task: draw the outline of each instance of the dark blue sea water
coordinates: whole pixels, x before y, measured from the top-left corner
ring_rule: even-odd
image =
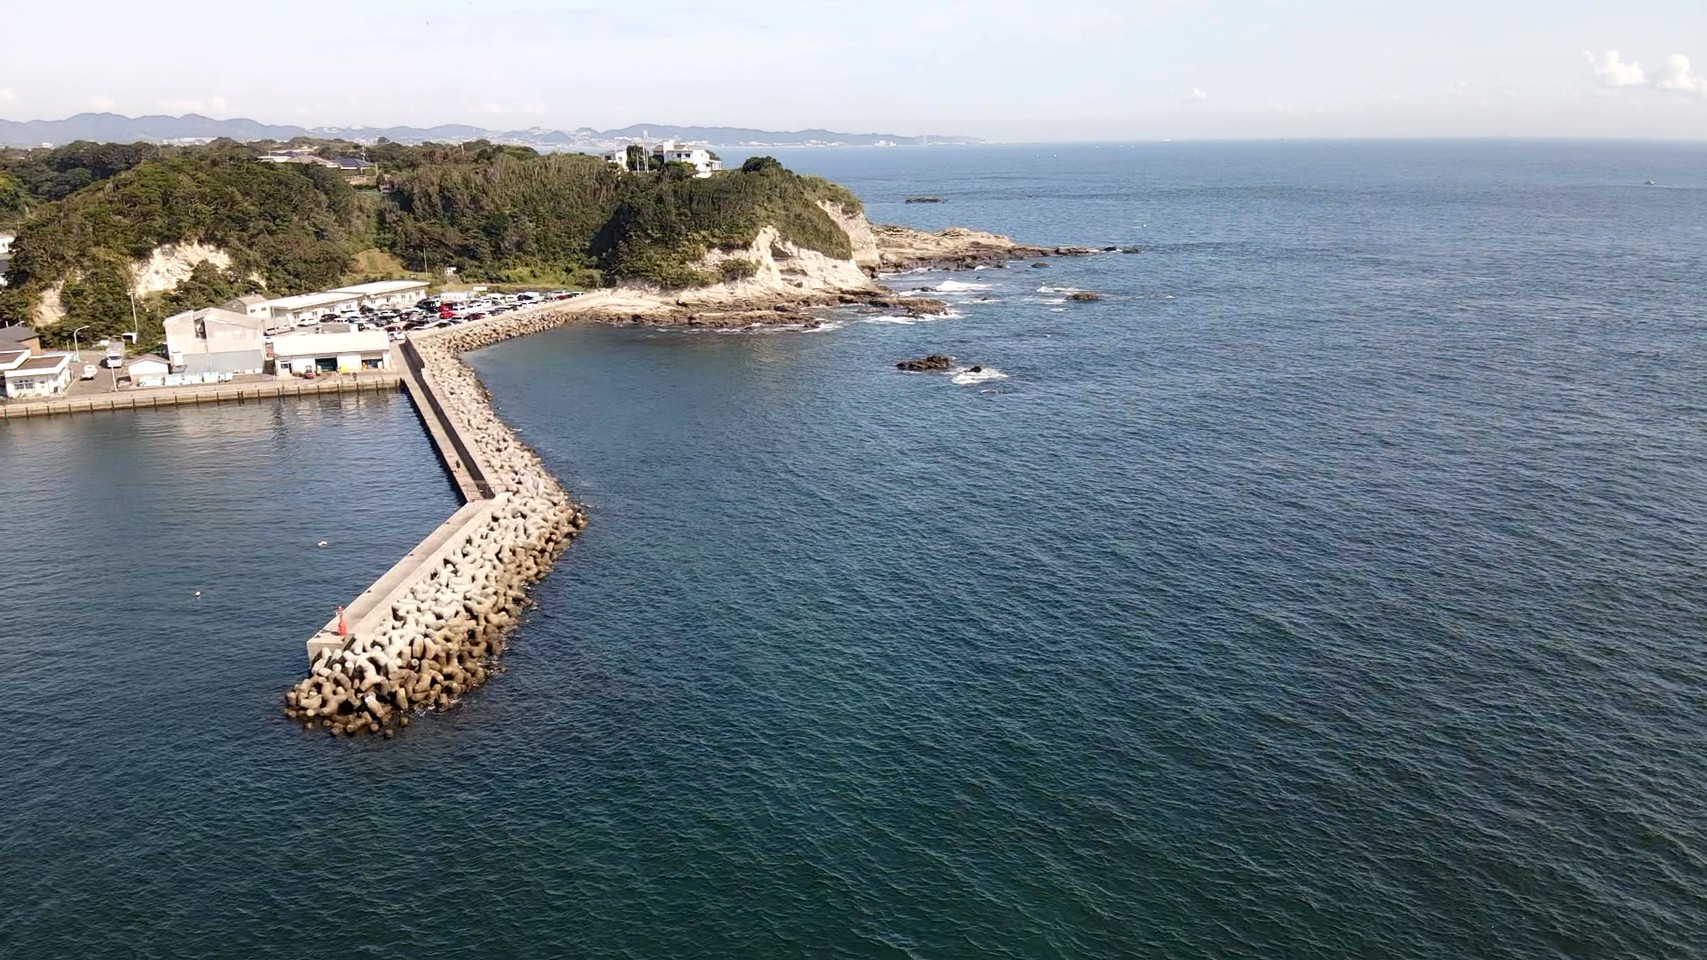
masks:
[[[894,280],[955,302],[955,316],[923,323],[848,313],[827,331],[731,334],[575,328],[498,346],[472,357],[505,415],[593,508],[593,526],[545,583],[499,677],[452,714],[417,723],[395,742],[353,743],[303,735],[276,716],[276,696],[300,671],[301,638],[450,509],[452,496],[402,401],[148,413],[0,426],[0,475],[13,527],[0,544],[0,599],[12,655],[0,661],[0,953],[8,957],[369,955],[719,957],[1696,957],[1707,942],[1706,390],[1707,146],[1565,143],[1219,144],[785,152],[785,163],[848,183],[877,219],[1002,230],[1032,242],[1141,245],[1146,252]],[[945,351],[1002,378],[899,374],[895,360]],[[1064,302],[1070,288],[1102,292],[1099,303]]]

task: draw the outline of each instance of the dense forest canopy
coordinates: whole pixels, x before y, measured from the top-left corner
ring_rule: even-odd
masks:
[[[365,146],[325,141],[248,145],[218,140],[200,147],[76,143],[54,149],[0,151],[0,225],[18,233],[6,288],[0,290],[0,322],[29,321],[39,303],[56,294],[68,317],[100,336],[132,328],[133,309],[142,325],[153,329],[169,313],[259,290],[278,297],[378,277],[358,267],[378,257],[419,277],[438,278],[450,267],[464,280],[527,284],[591,286],[625,280],[684,286],[721,280],[692,266],[710,249],[746,247],[767,223],[801,246],[842,258],[850,255],[848,237],[817,204],[828,200],[856,212],[859,200],[840,186],[790,172],[772,158],[755,158],[736,170],[698,179],[682,163],[632,175],[594,157],[485,143]],[[232,258],[228,269],[205,262],[173,290],[132,298],[134,268],[162,245],[194,242],[218,247]],[[379,166],[357,181],[337,169],[311,164],[257,162],[261,153],[285,147],[310,150],[325,158],[360,155]]]

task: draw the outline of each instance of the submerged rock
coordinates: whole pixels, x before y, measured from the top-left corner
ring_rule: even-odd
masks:
[[[1051,265],[1047,263],[1039,261],[1031,264],[1032,267],[1038,269],[1047,268]]]
[[[1089,302],[1090,301],[1099,301],[1103,299],[1102,295],[1089,291],[1077,291],[1068,295],[1067,299],[1071,301]]]
[[[909,197],[904,201],[909,204],[920,203],[939,203],[943,202],[942,198],[935,196],[926,195],[922,196],[917,196]]]

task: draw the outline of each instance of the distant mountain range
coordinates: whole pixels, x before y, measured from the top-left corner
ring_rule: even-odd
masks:
[[[574,149],[601,148],[644,138],[706,143],[716,146],[754,146],[975,144],[978,138],[951,136],[910,137],[893,134],[849,134],[820,129],[781,132],[745,128],[636,124],[620,129],[599,131],[584,127],[571,131],[539,129],[500,131],[455,124],[430,127],[307,127],[266,124],[243,118],[219,120],[191,113],[180,117],[157,115],[133,118],[110,113],[82,113],[63,120],[0,121],[0,146],[60,145],[78,140],[105,142],[202,142],[223,137],[244,142],[263,140],[285,141],[298,137],[333,138],[372,143],[382,138],[402,143],[455,142],[482,139],[497,143],[526,145],[542,149]]]

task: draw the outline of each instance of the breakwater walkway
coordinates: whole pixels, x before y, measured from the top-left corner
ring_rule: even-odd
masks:
[[[527,588],[542,578],[587,522],[585,514],[532,451],[520,442],[490,407],[483,387],[459,357],[468,350],[566,323],[570,313],[546,309],[507,315],[428,334],[413,334],[399,346],[398,381],[410,396],[465,504],[307,641],[310,674],[285,694],[285,713],[308,728],[321,727],[336,734],[391,733],[393,726],[407,726],[411,711],[449,705],[493,674],[508,631],[516,624],[527,601]]]

